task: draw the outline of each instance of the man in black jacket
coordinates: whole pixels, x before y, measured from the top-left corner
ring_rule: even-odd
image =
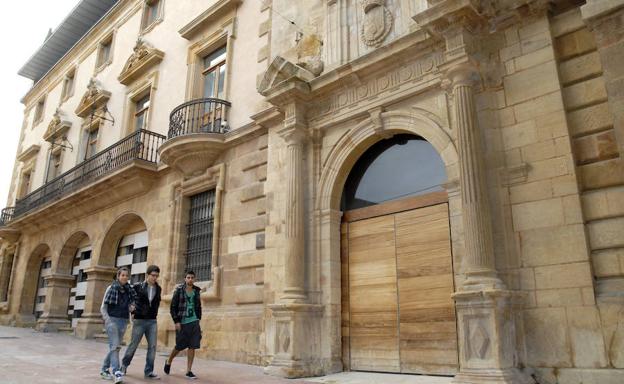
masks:
[[[195,273],[192,271],[187,271],[185,275],[185,282],[176,286],[172,298],[170,309],[171,315],[175,324],[176,332],[176,345],[165,363],[164,372],[169,375],[172,362],[176,355],[181,351],[188,348],[187,355],[187,370],[186,377],[190,379],[194,379],[198,378],[192,373],[192,367],[195,350],[200,348],[201,335],[200,322],[202,312],[200,294],[200,288],[194,285]]]
[[[154,371],[154,363],[156,351],[157,339],[157,321],[156,319],[161,299],[161,289],[157,282],[160,271],[159,267],[155,265],[149,265],[146,271],[146,281],[137,283],[133,287],[136,294],[136,300],[131,341],[122,360],[122,372],[125,374],[127,368],[130,364],[137,348],[144,334],[148,344],[145,368],[144,369],[144,378],[155,379],[159,378]]]

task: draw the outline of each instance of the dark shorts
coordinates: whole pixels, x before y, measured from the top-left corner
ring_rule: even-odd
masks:
[[[179,351],[189,348],[190,349],[200,349],[201,333],[201,329],[198,321],[195,321],[187,324],[181,324],[181,330],[176,332],[176,344],[175,349]]]

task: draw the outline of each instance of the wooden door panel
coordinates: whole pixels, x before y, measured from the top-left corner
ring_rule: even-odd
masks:
[[[454,289],[447,204],[440,204],[411,211],[396,214],[396,253],[399,306],[401,371],[407,373],[452,374],[457,371],[458,362],[454,304],[451,298]]]
[[[396,274],[396,263],[394,237],[394,216],[388,216],[359,221],[348,225],[348,241],[349,257],[348,266],[349,274],[350,364],[352,370],[362,370],[396,372],[400,371],[398,333],[398,308]]]

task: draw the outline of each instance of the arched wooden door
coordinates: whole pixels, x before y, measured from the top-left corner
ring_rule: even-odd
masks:
[[[454,303],[451,297],[454,289],[448,206],[446,192],[435,192],[429,194],[398,200],[345,212],[342,228],[343,356],[343,361],[350,370],[453,375],[458,371],[458,348]]]

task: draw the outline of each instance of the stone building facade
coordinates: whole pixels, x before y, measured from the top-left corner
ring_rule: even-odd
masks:
[[[133,279],[140,280],[146,264],[159,264],[165,295],[159,318],[159,348],[170,349],[176,334],[167,309],[173,288],[188,267],[198,270],[204,308],[201,356],[266,366],[266,373],[295,378],[348,370],[453,375],[456,383],[624,383],[624,0],[309,0],[103,1],[83,0],[21,70],[35,84],[23,99],[25,111],[7,206],[0,222],[0,323],[93,337],[103,332],[98,306],[117,266],[130,265]],[[70,40],[60,32],[78,18],[93,21]],[[377,192],[376,198],[362,196],[365,183]]]

